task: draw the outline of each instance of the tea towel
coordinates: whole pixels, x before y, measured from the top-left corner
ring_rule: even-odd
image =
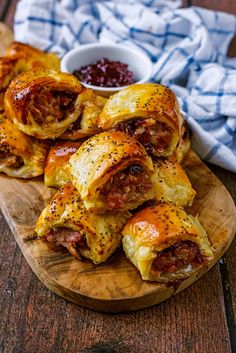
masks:
[[[166,85],[175,91],[187,120],[193,132],[193,148],[205,160],[232,171],[236,173],[236,58],[228,58],[226,54],[231,40],[236,33],[236,19],[234,15],[218,12],[196,7],[181,8],[181,1],[149,0],[60,0],[22,0],[18,2],[15,18],[14,30],[16,40],[28,43],[47,51],[55,52],[61,56],[69,50],[83,44],[96,42],[107,43],[121,43],[125,45],[134,47],[146,54],[153,61],[153,70],[152,81]]]

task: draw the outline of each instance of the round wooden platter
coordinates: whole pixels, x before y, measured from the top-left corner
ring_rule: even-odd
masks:
[[[137,270],[126,258],[121,249],[105,263],[100,265],[95,265],[87,260],[79,261],[71,256],[66,250],[52,248],[44,241],[34,238],[34,228],[38,217],[55,190],[46,187],[41,180],[24,181],[0,175],[0,192],[1,208],[22,252],[32,269],[38,277],[50,290],[67,299],[87,308],[105,312],[121,312],[137,310],[151,306],[165,300],[181,291],[193,283],[211,268],[225,252],[233,239],[236,229],[236,212],[234,203],[230,195],[224,186],[196,155],[191,151],[188,155],[184,165],[197,194],[194,204],[190,211],[194,215],[198,214],[200,220],[207,232],[214,251],[214,260],[208,265],[184,281],[167,285],[142,280]]]

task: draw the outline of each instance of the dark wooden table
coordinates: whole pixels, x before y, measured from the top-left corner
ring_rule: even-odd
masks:
[[[233,243],[222,260],[208,273],[189,288],[175,297],[152,308],[133,313],[114,315],[102,314],[79,307],[57,296],[45,288],[43,284],[38,280],[23,257],[3,216],[0,213],[0,316],[0,353],[74,353],[78,352],[89,353],[223,353],[236,352],[235,316],[236,312],[236,242]],[[227,11],[236,14],[236,1],[227,0],[184,1],[186,6],[191,4]],[[236,202],[236,175],[215,166],[209,166],[226,186]],[[12,25],[14,12],[17,1],[0,0],[0,20]],[[236,44],[232,43],[230,51],[231,55],[236,55]]]

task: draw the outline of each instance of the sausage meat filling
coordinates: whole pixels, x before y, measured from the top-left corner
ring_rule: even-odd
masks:
[[[157,123],[153,118],[147,119],[140,119],[136,118],[138,119],[134,119],[119,123],[114,129],[125,132],[135,137],[145,148],[149,154],[153,154],[154,156],[158,156],[163,154],[169,146],[171,138],[171,132],[165,123],[159,122]]]
[[[107,184],[102,188],[101,192],[106,198],[110,209],[123,209],[126,203],[134,200],[141,197],[146,192],[151,189],[152,185],[148,176],[145,172],[142,166],[138,165],[131,165],[111,178]]]
[[[180,241],[157,254],[157,256],[153,262],[152,269],[154,272],[158,272],[173,273],[182,268],[186,268],[190,264],[195,267],[203,262],[204,260],[203,256],[200,253],[197,244],[187,240],[188,241]]]
[[[53,121],[57,121],[59,122],[65,119],[66,115],[73,112],[75,102],[77,95],[76,93],[69,91],[50,91],[45,88],[40,88],[39,92],[32,94],[30,99],[25,110],[23,119],[26,120],[27,115],[29,110],[33,116],[35,121],[40,124],[47,122],[49,123]]]
[[[76,140],[80,138],[81,138],[81,136],[77,134],[80,132],[81,128],[81,116],[79,116],[76,121],[71,124],[68,128],[60,137],[61,139],[66,140]]]
[[[62,246],[68,249],[69,252],[74,256],[80,259],[80,255],[78,251],[79,248],[86,248],[87,244],[86,237],[84,233],[80,231],[75,231],[71,229],[64,227],[60,227],[55,230],[51,229],[48,233],[44,235],[44,239],[51,243],[53,243],[57,245],[58,246]]]
[[[23,159],[19,156],[17,156],[8,152],[7,150],[0,150],[0,162],[2,165],[3,163],[5,167],[14,168],[19,169],[17,168],[21,168],[24,164],[24,163]]]

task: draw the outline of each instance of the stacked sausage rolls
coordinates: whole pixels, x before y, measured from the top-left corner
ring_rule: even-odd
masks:
[[[185,212],[183,207],[192,205],[196,194],[184,170],[180,164],[189,148],[189,141],[187,137],[187,128],[179,111],[177,100],[173,92],[163,86],[151,84],[133,85],[121,91],[108,100],[97,120],[100,129],[106,129],[83,142],[72,156],[66,155],[63,159],[63,172],[68,182],[56,195],[51,204],[43,212],[39,219],[36,229],[39,236],[67,247],[72,254],[78,257],[78,253],[96,263],[104,262],[119,245],[123,234],[123,248],[127,256],[140,272],[142,279],[161,282],[168,282],[186,278],[205,265],[214,257],[205,231],[197,218]],[[87,233],[81,241],[84,229],[81,225],[81,214],[86,214],[90,222],[107,224],[107,219],[114,220],[118,227],[117,232],[113,229],[113,236],[116,240],[112,251],[106,251],[105,257],[98,259],[89,253],[100,244],[104,231],[99,233],[97,227],[93,235],[95,242],[93,246]],[[75,220],[67,215],[72,203],[60,195],[69,190],[72,200],[77,200]],[[57,210],[66,203],[69,205],[66,212]],[[151,208],[145,206],[151,199],[154,204]],[[67,232],[65,228],[73,229],[77,235]],[[56,219],[50,214],[56,210]],[[85,250],[81,250],[86,242]],[[113,218],[116,213],[117,219]]]
[[[14,42],[6,49],[6,56],[0,58],[0,107],[1,119],[0,123],[1,145],[2,152],[0,157],[1,171],[11,176],[23,178],[29,178],[43,174],[46,160],[45,179],[46,185],[59,187],[69,180],[61,167],[67,160],[74,150],[71,146],[70,140],[74,141],[77,146],[81,143],[77,139],[84,139],[99,132],[97,120],[107,99],[97,96],[90,90],[83,87],[76,77],[59,71],[60,61],[54,54],[45,53],[38,49],[22,43]],[[54,154],[52,159],[53,150],[47,159],[48,148],[59,137],[68,146],[65,150],[70,151],[67,159],[64,152],[64,160],[59,156],[60,152]]]
[[[104,262],[121,244],[121,232],[125,224],[131,215],[129,210],[133,209],[155,196],[153,165],[144,148],[138,141],[121,132],[104,132],[87,139],[70,158],[64,169],[71,183],[67,183],[63,188],[58,191],[51,204],[43,212],[38,221],[36,229],[37,234],[47,240],[66,246],[73,255],[77,255],[78,251],[85,257],[89,258],[95,263]],[[81,248],[81,234],[85,234],[86,240],[86,249]],[[77,234],[69,232],[64,229],[74,229]],[[67,244],[73,238],[73,244]],[[98,254],[96,248],[103,252]]]
[[[64,247],[79,260],[86,258],[97,264],[105,262],[122,243],[126,255],[139,271],[144,280],[167,282],[186,278],[208,264],[213,257],[211,247],[204,229],[197,218],[185,212],[184,207],[192,207],[196,193],[181,164],[190,146],[189,134],[187,126],[180,111],[176,96],[170,89],[158,84],[135,84],[123,89],[108,99],[97,96],[93,91],[84,87],[76,77],[59,71],[59,60],[52,54],[46,54],[35,48],[19,43],[13,43],[8,47],[5,58],[0,58],[0,164],[0,171],[12,176],[23,178],[30,178],[44,173],[44,181],[47,186],[59,188],[49,205],[44,209],[37,222],[36,232],[41,239]]]

